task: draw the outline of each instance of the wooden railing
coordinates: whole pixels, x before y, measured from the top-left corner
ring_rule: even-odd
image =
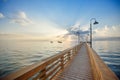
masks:
[[[92,69],[93,75],[94,80],[120,80],[118,78],[114,73],[103,61],[91,47],[90,49],[90,47],[87,43],[86,45],[87,49],[89,57],[90,57],[90,61]]]
[[[49,80],[53,79],[54,76],[62,70],[63,70],[66,65],[71,61],[74,56],[75,55],[79,52],[78,51],[80,48],[82,44],[80,44],[76,46],[65,50],[54,56],[50,57],[50,58],[43,61],[39,63],[34,64],[26,67],[18,71],[11,74],[0,79],[1,80]]]
[[[103,80],[101,72],[97,63],[95,59],[95,55],[94,57],[93,52],[91,48],[90,49],[90,45],[89,47],[87,43],[86,45],[87,49],[89,57],[90,57],[91,66],[92,68],[93,76],[94,80]]]

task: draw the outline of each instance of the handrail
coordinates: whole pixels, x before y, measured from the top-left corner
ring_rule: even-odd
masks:
[[[0,78],[0,80],[39,80],[37,79],[44,80],[51,80],[60,70],[64,69],[64,68],[67,64],[74,56],[75,55],[77,54],[79,49],[81,48],[79,47],[83,44],[78,44],[80,45],[77,45],[71,48],[65,50],[56,55],[53,56],[41,62],[36,63],[32,65],[26,67],[17,71],[6,76],[2,78]]]
[[[92,67],[93,75],[94,80],[103,80],[101,72],[99,69],[99,67],[96,61],[91,48],[87,45],[89,44],[86,44],[87,49],[89,57],[90,57],[91,67]]]
[[[88,54],[90,58],[91,67],[92,67],[93,76],[94,80],[120,80],[118,78],[114,73],[103,61],[91,47],[90,49],[90,45],[89,47],[87,43],[86,45],[86,49],[87,47]]]

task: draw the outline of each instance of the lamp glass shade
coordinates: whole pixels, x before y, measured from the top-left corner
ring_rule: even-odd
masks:
[[[96,21],[93,23],[95,25],[100,23]]]

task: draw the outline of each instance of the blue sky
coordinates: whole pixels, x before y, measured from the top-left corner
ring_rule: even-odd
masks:
[[[44,35],[57,35],[69,33],[71,31],[66,31],[66,29],[68,29],[72,27],[72,31],[73,30],[79,26],[80,26],[81,32],[84,31],[89,30],[89,22],[91,18],[96,18],[96,19],[99,23],[98,25],[94,25],[93,29],[94,35],[94,37],[107,37],[105,36],[112,37],[117,37],[119,36],[120,24],[120,0],[0,0],[0,34],[29,34],[41,36]]]

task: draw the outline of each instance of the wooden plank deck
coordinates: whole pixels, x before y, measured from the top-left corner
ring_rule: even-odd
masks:
[[[76,56],[66,68],[57,75],[55,77],[53,80],[119,80],[115,74],[111,70],[103,61],[97,54],[94,50],[89,47],[86,43],[84,43]]]
[[[68,67],[64,69],[64,71],[60,74],[56,80],[93,80],[92,71],[90,63],[89,56],[86,49],[85,44],[83,44],[83,45],[76,56]]]

